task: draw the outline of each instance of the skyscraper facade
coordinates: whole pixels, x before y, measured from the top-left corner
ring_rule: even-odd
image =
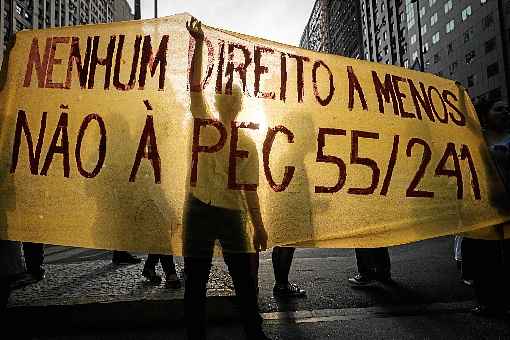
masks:
[[[354,0],[350,1],[338,0],[317,0],[302,38],[303,47],[357,58],[356,53],[348,53],[354,45],[358,44],[357,53],[363,59],[430,72],[459,82],[466,88],[473,99],[487,98],[493,100],[510,100],[510,48],[510,0]],[[359,35],[354,34],[346,35],[344,28],[348,21],[356,32],[354,25],[358,25]],[[331,10],[338,7],[344,8],[344,12]],[[350,8],[353,12],[346,15],[346,8]]]
[[[458,81],[467,89],[473,99],[478,99],[482,97],[492,100],[509,99],[510,82],[509,53],[508,43],[510,38],[510,0],[406,0],[405,4],[408,17],[406,24],[409,60],[414,63],[420,59],[420,48],[423,62],[423,70],[429,72]]]
[[[130,20],[132,17],[129,5],[126,0],[0,0],[0,12],[2,15],[0,18],[0,60],[12,34],[23,29],[33,29],[77,25],[93,23],[107,23],[116,20]]]
[[[347,56],[355,58],[361,57],[363,52],[360,42],[362,38],[360,22],[360,0],[345,0],[341,1],[331,0],[317,0],[314,6],[309,20],[304,31],[300,42],[300,46],[308,49]]]

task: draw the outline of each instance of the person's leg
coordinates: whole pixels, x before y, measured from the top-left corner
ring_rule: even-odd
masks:
[[[9,281],[7,277],[0,277],[0,315],[5,310],[10,294],[10,286]]]
[[[44,259],[44,244],[40,243],[23,242],[23,249],[26,267],[28,273],[32,275],[35,279],[40,280],[44,278],[44,270],[42,267]]]
[[[165,283],[168,288],[177,289],[181,287],[181,284],[178,277],[176,272],[174,260],[172,255],[160,255],[161,265],[162,263],[163,270],[165,273]]]
[[[157,284],[161,283],[161,278],[156,272],[155,268],[159,260],[160,256],[161,255],[153,254],[149,254],[145,262],[142,274],[145,277],[151,282]]]
[[[302,297],[306,295],[306,292],[295,284],[289,282],[289,274],[293,259],[295,248],[291,247],[274,247],[272,253],[272,261],[275,280],[275,284],[273,290],[273,295],[280,297]]]
[[[225,252],[224,257],[225,262],[227,265],[234,284],[236,294],[240,307],[245,331],[248,339],[266,339],[262,329],[262,319],[259,313],[255,282],[253,276],[250,272],[251,258],[249,253],[238,253],[234,254]]]
[[[358,274],[348,279],[349,283],[357,285],[363,285],[368,284],[373,282],[375,278],[375,272],[373,260],[373,249],[369,248],[355,248],[355,252],[356,260],[357,264]]]
[[[476,240],[467,237],[463,237],[461,243],[461,254],[462,258],[461,269],[462,270],[461,279],[465,281],[472,286],[473,283],[473,279],[475,275],[475,267],[477,262],[476,245]]]
[[[206,338],[206,288],[212,261],[212,257],[205,258],[201,257],[188,257],[184,256],[184,270],[186,278],[185,283],[184,308],[186,325],[188,340],[201,340]]]
[[[256,253],[249,253],[250,261],[250,271],[255,283],[256,290],[258,296],[259,288],[259,280],[258,276],[259,268],[259,252],[254,252]]]
[[[275,279],[276,284],[285,284],[289,282],[288,278],[290,271],[295,250],[295,248],[289,247],[279,247],[277,246],[273,248],[272,255],[272,261]]]
[[[191,195],[187,201],[184,213],[183,228],[183,247],[185,286],[184,303],[185,321],[188,340],[201,340],[206,338],[206,287],[209,276],[211,265],[218,224],[217,218],[214,214],[215,208],[198,200]]]
[[[391,279],[391,264],[390,259],[389,252],[387,247],[383,247],[379,248],[375,248],[371,249],[372,251],[372,259],[374,264],[374,268],[377,280],[385,281]]]
[[[472,311],[478,314],[487,314],[487,315],[499,313],[503,311],[505,306],[504,301],[505,292],[506,288],[504,284],[504,275],[502,263],[501,241],[473,240],[476,247],[477,258],[474,268],[474,284],[476,300],[480,305]]]

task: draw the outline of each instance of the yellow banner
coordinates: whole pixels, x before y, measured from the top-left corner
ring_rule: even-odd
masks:
[[[96,248],[179,254],[202,246],[207,252],[212,241],[239,251],[252,250],[252,236],[268,234],[268,245],[296,245],[316,247],[369,247],[395,245],[439,236],[483,229],[483,238],[501,238],[505,228],[490,227],[508,221],[510,215],[503,205],[504,189],[496,175],[467,92],[453,82],[431,74],[310,51],[252,37],[203,26],[204,37],[201,51],[186,26],[189,16],[181,15],[161,19],[19,32],[4,63],[0,96],[0,238]],[[194,69],[200,51],[201,70]]]

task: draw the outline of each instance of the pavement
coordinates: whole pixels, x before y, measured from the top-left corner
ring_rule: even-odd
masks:
[[[273,278],[270,252],[261,253],[259,304],[268,334],[277,339],[324,339],[376,337],[389,338],[510,338],[510,319],[506,317],[494,320],[481,319],[470,314],[469,310],[474,306],[472,289],[462,284],[452,256],[452,238],[441,238],[389,249],[392,260],[393,283],[377,284],[362,288],[349,286],[345,280],[356,271],[354,252],[347,249],[297,249],[290,279],[308,291],[306,298],[284,301],[272,297]],[[7,325],[14,325],[20,320],[30,320],[31,329],[24,330],[40,339],[90,338],[121,339],[183,338],[183,288],[176,290],[165,288],[164,283],[155,286],[148,283],[141,275],[143,264],[119,266],[110,263],[111,252],[96,250],[55,246],[45,248],[46,276],[44,280],[14,291],[11,295],[5,319]],[[212,339],[235,339],[242,338],[238,324],[239,314],[235,307],[233,285],[226,267],[221,258],[215,258],[208,285],[208,315],[211,325]],[[176,264],[178,275],[182,277],[182,258],[177,257]],[[156,269],[162,274],[160,266]]]

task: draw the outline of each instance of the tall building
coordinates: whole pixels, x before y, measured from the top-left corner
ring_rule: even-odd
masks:
[[[132,17],[129,5],[126,0],[0,0],[0,12],[2,15],[0,18],[0,61],[2,60],[4,51],[11,35],[18,31],[25,29],[31,29],[79,25],[93,23],[104,23],[111,22],[115,20],[130,20]]]
[[[468,91],[474,100],[484,97],[493,100],[510,99],[510,64],[508,43],[510,39],[510,0],[406,0],[405,4],[407,16],[406,28],[409,47],[408,55],[411,62],[416,63],[422,59],[424,71],[434,73],[460,82]],[[420,55],[420,44],[422,52]]]
[[[390,64],[407,67],[410,65],[408,55],[408,48],[406,24],[406,19],[409,18],[405,5],[402,0],[360,0],[361,16],[363,39],[363,43],[364,59],[382,63]]]
[[[510,99],[510,14],[510,0],[317,0],[301,40],[302,47],[322,51],[356,57],[356,53],[349,53],[355,41],[356,34],[346,34],[346,23],[357,24],[362,37],[357,41],[360,57],[368,60],[421,70],[458,81],[467,89],[471,97],[476,100],[483,97],[491,100]]]
[[[362,57],[363,51],[361,44],[362,36],[360,22],[360,4],[359,0],[345,0],[341,1],[333,0],[317,0],[312,10],[310,18],[301,38],[300,46],[312,50],[338,54],[355,58]]]
[[[121,21],[132,20],[134,19],[134,15],[130,6],[127,0],[114,0],[113,3],[113,21]]]

